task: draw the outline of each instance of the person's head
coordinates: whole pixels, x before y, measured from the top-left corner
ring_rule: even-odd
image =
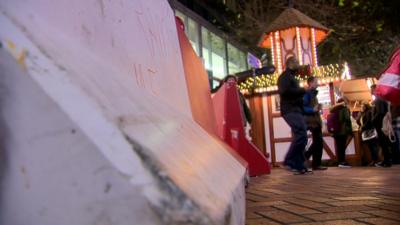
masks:
[[[375,95],[376,86],[374,83],[373,86],[372,84],[370,88],[371,90],[371,94],[374,95]]]
[[[232,75],[227,75],[224,79],[223,81],[226,82],[230,80],[233,80],[237,82],[238,80],[236,76]]]
[[[310,76],[307,80],[307,84],[309,88],[314,89],[318,87],[318,78],[313,76]]]
[[[299,68],[299,64],[297,60],[294,56],[289,57],[286,61],[286,67],[292,70],[297,70]]]

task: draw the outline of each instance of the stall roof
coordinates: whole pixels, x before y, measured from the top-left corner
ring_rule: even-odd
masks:
[[[293,8],[288,8],[279,15],[265,30],[259,42],[258,46],[265,48],[270,48],[270,43],[269,38],[273,32],[277,31],[284,30],[296,27],[305,28],[314,28],[316,36],[316,42],[317,44],[324,40],[329,33],[329,29],[318,22],[297,10]]]

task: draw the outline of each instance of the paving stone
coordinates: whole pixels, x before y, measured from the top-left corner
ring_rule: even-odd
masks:
[[[335,202],[329,202],[325,203],[333,206],[343,206],[360,205],[374,205],[379,204],[379,202],[373,201],[337,201]]]
[[[327,213],[317,214],[307,215],[305,216],[316,221],[333,220],[343,219],[347,219],[362,218],[371,217],[371,215],[363,213],[357,212],[336,212],[332,213]]]
[[[275,210],[277,211],[261,212],[260,214],[267,217],[279,222],[287,224],[288,223],[292,223],[307,222],[311,221],[309,219],[283,211],[279,210]]]
[[[276,189],[263,189],[263,191],[264,191],[276,194],[288,194],[288,192]]]
[[[307,200],[299,199],[287,199],[286,202],[287,202],[298,205],[313,208],[319,208],[328,207],[330,206],[322,203],[319,203]]]
[[[371,208],[376,208],[383,209],[391,211],[400,212],[400,207],[399,205],[383,204],[378,204],[374,205],[370,205]]]
[[[246,190],[247,194],[247,219],[246,224],[251,225],[256,224],[308,224],[321,225],[342,224],[346,225],[373,224],[400,224],[400,175],[400,166],[396,165],[388,169],[369,168],[365,167],[361,168],[354,167],[348,170],[344,170],[336,168],[330,168],[326,171],[308,176],[295,176],[281,169],[274,169],[270,175],[252,178],[249,186]]]
[[[368,200],[380,200],[380,198],[368,196],[360,196],[356,197],[357,196],[353,197],[339,197],[333,198],[337,200],[348,201],[353,201]]]
[[[392,220],[383,218],[363,218],[361,219],[357,219],[358,221],[365,222],[370,224],[379,225],[399,225],[399,222],[397,221]]]
[[[306,223],[296,223],[296,225],[365,225],[365,223],[360,222],[353,220],[333,220],[331,221],[318,222]]]
[[[389,195],[385,195],[379,194],[381,195],[376,195],[374,196],[378,197],[382,199],[386,199],[400,201],[400,197],[397,197]]]
[[[262,218],[262,216],[259,216],[261,215],[255,213],[255,212],[248,211],[247,213],[246,211],[246,219],[251,219]]]
[[[376,201],[379,202],[387,204],[400,205],[400,201],[396,200],[390,200],[386,199],[384,200],[380,200]],[[400,187],[399,188],[400,190]]]
[[[276,210],[276,209],[270,206],[257,206],[255,207],[249,207],[247,208],[247,212],[261,212],[272,211]]]
[[[260,206],[273,206],[285,204],[289,204],[287,202],[281,201],[264,201],[262,202],[256,202],[248,203],[247,206],[248,208]]]
[[[246,195],[246,199],[248,200],[257,201],[255,202],[264,201],[270,200],[266,197],[264,197],[256,195],[250,193]]]
[[[311,214],[320,213],[322,212],[318,211],[308,208],[294,205],[279,205],[274,207],[277,208],[285,210],[293,213],[302,215],[307,214]]]
[[[367,210],[362,212],[366,213],[381,217],[392,219],[399,221],[400,221],[400,212],[396,212],[385,210]],[[400,225],[400,222],[399,223]]]
[[[280,225],[280,223],[278,223],[269,219],[265,218],[261,219],[250,219],[246,221],[246,225]]]
[[[361,205],[355,205],[350,206],[343,206],[335,207],[319,208],[320,211],[329,213],[330,212],[351,212],[356,211],[369,210],[373,210],[374,208],[369,206]]]
[[[303,196],[299,196],[296,198],[307,200],[316,202],[321,203],[329,202],[330,201],[334,201],[333,199],[325,197],[316,197],[308,195],[303,195],[305,196],[301,195]]]

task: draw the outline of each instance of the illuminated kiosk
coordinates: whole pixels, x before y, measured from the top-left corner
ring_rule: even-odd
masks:
[[[271,162],[276,166],[283,160],[291,141],[292,135],[289,127],[280,115],[279,97],[277,94],[277,80],[282,71],[285,69],[285,62],[288,57],[293,56],[297,58],[299,62],[303,66],[302,76],[297,76],[301,86],[304,86],[308,75],[318,76],[320,85],[318,98],[323,107],[323,113],[322,117],[324,122],[323,133],[324,131],[324,145],[323,160],[336,159],[334,139],[327,133],[325,125],[329,107],[334,104],[340,94],[338,85],[333,85],[345,80],[351,79],[350,73],[347,63],[330,65],[319,66],[317,55],[317,45],[323,41],[329,34],[329,29],[295,9],[290,7],[281,13],[266,29],[259,42],[259,47],[271,49],[271,62],[277,69],[276,73],[272,75],[264,75],[254,78],[250,78],[239,84],[242,93],[248,96],[250,102],[251,110],[257,113],[256,117],[264,126],[255,127],[254,131],[253,140],[257,142],[263,142],[265,147],[264,151],[271,150]],[[359,161],[359,158],[356,146],[360,142],[357,138],[354,140],[349,140],[348,148],[346,152],[348,160],[351,162]],[[309,136],[309,144],[311,144],[311,137]]]

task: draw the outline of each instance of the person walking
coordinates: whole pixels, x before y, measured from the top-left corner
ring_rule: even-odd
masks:
[[[328,168],[321,166],[322,155],[323,153],[323,145],[322,124],[321,115],[320,117],[321,106],[318,101],[317,97],[318,93],[317,86],[318,88],[318,78],[312,76],[307,79],[307,89],[303,99],[304,111],[304,116],[307,128],[312,134],[312,144],[305,153],[305,157],[308,161],[312,155],[312,166],[313,170],[325,170]]]
[[[300,87],[298,82],[295,78],[295,76],[299,67],[298,61],[293,57],[289,57],[286,61],[286,70],[278,77],[278,91],[280,98],[281,115],[288,125],[290,126],[293,136],[291,144],[285,157],[284,164],[296,172],[294,174],[304,174],[310,171],[305,166],[304,150],[307,144],[307,137],[306,126],[303,115],[303,96],[305,93],[305,89]]]
[[[333,135],[335,141],[338,163],[338,167],[341,168],[350,168],[351,166],[346,162],[345,157],[345,153],[347,145],[347,141],[348,137],[352,135],[352,126],[350,116],[350,112],[348,108],[347,107],[347,99],[343,98],[340,98],[337,102],[337,104],[333,106],[330,110],[330,113],[337,113],[338,115],[338,119],[337,123],[341,124],[340,125],[340,129],[335,133]]]
[[[380,146],[382,150],[383,157],[383,161],[377,164],[377,166],[384,167],[391,167],[392,163],[391,158],[391,154],[390,149],[391,143],[388,137],[383,133],[382,129],[383,123],[383,119],[386,114],[388,111],[388,103],[384,100],[379,97],[375,94],[376,85],[372,85],[371,88],[371,93],[375,96],[375,100],[373,102],[373,118],[372,118],[374,126],[378,134],[378,141]]]
[[[360,127],[360,128],[362,135],[362,141],[366,143],[370,151],[372,160],[368,165],[368,166],[372,166],[376,165],[379,161],[379,152],[378,145],[377,132],[374,126],[372,119],[372,108],[369,103],[364,103],[361,108],[361,112],[357,119],[357,123]]]

